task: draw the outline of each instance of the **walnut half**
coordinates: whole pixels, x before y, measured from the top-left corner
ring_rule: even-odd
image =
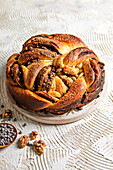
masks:
[[[21,136],[20,141],[20,147],[23,148],[28,144],[29,140],[28,136],[24,135],[25,136]]]
[[[36,131],[32,131],[31,136],[32,140],[37,138],[38,132]]]
[[[2,118],[11,118],[12,116],[12,111],[9,109],[5,110],[2,114]]]
[[[34,142],[34,149],[38,154],[39,155],[43,154],[44,150],[44,147],[46,147],[46,143],[45,145],[44,141],[40,140],[38,142]]]

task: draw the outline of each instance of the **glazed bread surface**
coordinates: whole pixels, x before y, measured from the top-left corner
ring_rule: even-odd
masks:
[[[6,85],[8,92],[18,105],[24,106],[26,108],[34,111],[43,110],[43,109],[54,114],[60,114],[68,112],[74,109],[78,109],[87,104],[99,96],[100,91],[102,90],[105,78],[105,74],[104,65],[99,59],[96,54],[85,45],[82,40],[77,37],[73,35],[65,34],[55,34],[49,35],[45,34],[41,34],[30,38],[24,44],[21,52],[14,54],[9,58],[7,62],[6,73]]]

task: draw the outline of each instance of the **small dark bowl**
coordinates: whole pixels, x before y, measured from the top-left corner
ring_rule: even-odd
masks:
[[[7,123],[0,123],[0,125],[9,125],[13,127],[13,130],[16,134],[12,142],[6,145],[0,145],[0,148],[2,148],[6,147],[10,145],[16,140],[17,136],[17,131],[15,127],[11,124]]]

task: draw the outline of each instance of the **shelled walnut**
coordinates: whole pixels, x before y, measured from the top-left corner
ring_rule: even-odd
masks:
[[[39,155],[43,154],[44,150],[44,147],[46,147],[46,143],[45,145],[44,141],[40,140],[38,142],[34,142],[34,149],[38,154]]]
[[[2,114],[2,118],[11,118],[12,116],[12,111],[9,109],[5,110]]]
[[[37,138],[38,134],[38,132],[36,131],[32,131],[31,135],[30,133],[32,140]]]
[[[20,147],[23,148],[26,146],[29,141],[29,140],[28,136],[24,135],[25,136],[21,136],[20,141]]]

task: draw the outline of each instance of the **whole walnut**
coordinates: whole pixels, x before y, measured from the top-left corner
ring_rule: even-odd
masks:
[[[43,154],[44,150],[44,147],[46,147],[46,145],[44,141],[40,140],[37,142],[35,140],[34,145],[34,149],[38,154],[39,155]]]
[[[32,139],[33,140],[37,138],[38,134],[38,132],[36,131],[32,131],[32,133],[30,135]]]
[[[20,141],[20,147],[23,148],[28,144],[29,140],[28,136],[24,135],[25,136],[21,136]]]
[[[41,34],[30,38],[24,44],[21,52],[13,55],[8,59],[6,72],[7,86],[10,95],[16,102],[18,104],[25,107],[30,110],[36,111],[45,109],[45,110],[55,114],[59,114],[64,113],[83,106],[87,104],[93,100],[98,97],[98,95],[103,88],[105,78],[105,74],[104,65],[99,59],[96,54],[85,45],[82,40],[77,37],[73,35],[65,34],[55,34],[49,35],[45,34]]]

